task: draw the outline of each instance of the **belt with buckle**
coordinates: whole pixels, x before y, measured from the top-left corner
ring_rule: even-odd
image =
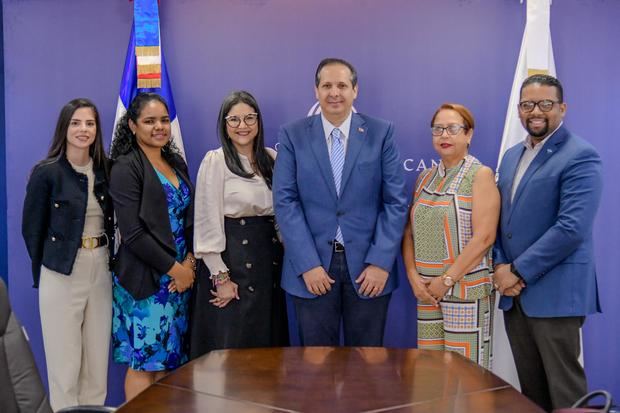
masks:
[[[340,253],[345,251],[345,248],[343,244],[338,241],[334,240],[333,243],[333,252]]]
[[[105,234],[95,237],[90,237],[82,238],[81,244],[81,248],[89,249],[93,249],[105,246],[109,245],[108,244],[108,239],[107,234]]]

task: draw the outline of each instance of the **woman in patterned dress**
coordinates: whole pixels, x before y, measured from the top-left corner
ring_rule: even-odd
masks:
[[[418,302],[418,348],[456,351],[489,369],[491,361],[494,296],[492,281],[491,247],[495,239],[499,216],[500,200],[493,172],[468,153],[474,129],[474,120],[470,111],[460,104],[442,104],[435,113],[431,122],[433,145],[442,160],[438,165],[421,173],[416,183],[412,205],[402,244],[402,251],[409,281]]]
[[[193,204],[193,190],[186,165],[171,140],[168,108],[165,101],[158,94],[138,94],[117,126],[110,157],[115,161],[111,173],[110,193],[114,204],[121,240],[115,263],[113,297],[113,348],[115,361],[129,366],[125,381],[125,393],[128,400],[170,371],[187,361],[187,343],[189,290],[195,278],[195,260],[192,253]]]

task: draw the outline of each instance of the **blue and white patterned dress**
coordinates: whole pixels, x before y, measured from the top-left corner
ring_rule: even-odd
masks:
[[[116,276],[114,276],[113,298],[113,320],[112,331],[114,360],[118,363],[127,364],[135,371],[154,371],[173,370],[187,361],[187,350],[186,333],[188,329],[188,306],[190,291],[169,293],[168,286],[172,278],[166,274],[160,278],[160,289],[153,295],[143,300],[136,300],[120,285]],[[177,252],[176,261],[182,261],[187,253],[184,231],[185,213],[190,204],[191,198],[190,188],[179,178],[179,188],[174,187],[163,174],[156,170],[166,194],[170,222]]]

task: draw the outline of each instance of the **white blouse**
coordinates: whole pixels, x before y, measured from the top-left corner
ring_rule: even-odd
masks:
[[[195,195],[194,240],[194,255],[199,259],[203,259],[212,274],[229,271],[221,257],[221,253],[226,249],[226,239],[224,229],[224,217],[236,218],[273,215],[272,191],[268,188],[263,177],[256,175],[252,178],[243,178],[231,172],[226,165],[222,147],[207,153],[203,159],[198,172]],[[245,171],[252,171],[248,158],[244,155],[238,154]],[[269,155],[275,158],[277,152],[270,148],[266,148]]]

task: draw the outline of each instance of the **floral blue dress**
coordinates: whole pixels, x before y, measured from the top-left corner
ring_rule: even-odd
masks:
[[[186,333],[188,329],[188,307],[190,291],[169,293],[168,286],[172,278],[166,274],[160,278],[160,289],[153,295],[143,300],[136,300],[120,285],[116,276],[114,276],[113,296],[113,320],[112,331],[114,360],[118,363],[127,364],[135,371],[154,371],[173,370],[187,361],[187,350]],[[179,188],[174,187],[163,174],[156,171],[166,194],[170,223],[176,246],[177,255],[175,260],[182,261],[187,253],[184,231],[185,211],[189,207],[191,199],[190,188],[179,178]]]

